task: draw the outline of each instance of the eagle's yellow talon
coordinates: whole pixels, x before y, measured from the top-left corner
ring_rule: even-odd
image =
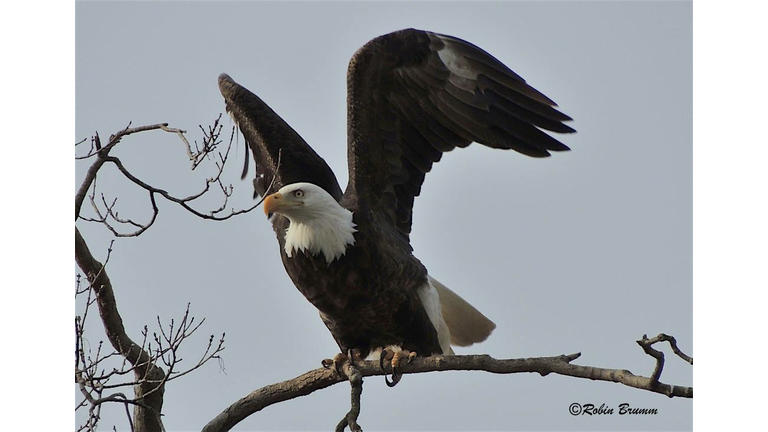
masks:
[[[402,352],[400,351],[394,353],[391,360],[391,364],[393,368],[394,369],[398,367],[400,363],[401,355]]]
[[[418,353],[405,350],[397,351],[391,354],[391,358],[390,363],[393,371],[392,376],[392,381],[389,381],[385,373],[385,382],[389,387],[393,387],[402,379],[402,374],[397,372],[401,365],[410,363],[412,359],[416,357]],[[383,363],[385,359],[390,360],[390,352],[387,350],[383,350],[380,362],[383,370]]]

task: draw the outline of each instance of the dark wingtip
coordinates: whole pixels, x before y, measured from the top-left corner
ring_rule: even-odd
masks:
[[[226,96],[231,95],[233,88],[236,88],[240,86],[226,73],[221,73],[218,77],[218,84],[221,94],[226,97]]]
[[[225,73],[221,73],[218,77],[218,79],[219,85],[220,83],[229,81],[230,82],[234,82],[231,77],[227,74]]]

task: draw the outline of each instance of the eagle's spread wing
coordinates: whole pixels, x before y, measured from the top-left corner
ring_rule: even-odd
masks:
[[[256,168],[256,176],[254,184],[257,193],[263,196],[275,178],[270,192],[275,192],[283,186],[297,182],[310,182],[322,187],[338,201],[342,195],[341,189],[333,172],[327,164],[290,126],[257,96],[238,84],[225,74],[221,74],[218,79],[220,91],[226,101],[226,108],[235,121],[253,155]],[[247,156],[243,177],[247,173]]]
[[[569,148],[540,129],[569,134],[575,130],[561,122],[572,119],[555,109],[554,102],[527,84],[523,79],[482,49],[461,39],[420,30],[408,29],[377,37],[365,45],[351,59],[348,72],[348,156],[350,181],[343,201],[350,207],[369,209],[373,215],[383,213],[406,240],[411,230],[413,200],[419,194],[425,175],[445,152],[477,142],[492,148],[512,149],[532,157],[549,157],[549,151],[563,151]]]

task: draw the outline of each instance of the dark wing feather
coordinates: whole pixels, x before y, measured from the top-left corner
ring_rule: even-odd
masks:
[[[263,197],[274,177],[274,183],[270,192],[275,192],[285,185],[298,182],[310,182],[323,188],[338,201],[342,196],[341,189],[333,172],[323,159],[279,116],[257,96],[235,82],[226,74],[221,74],[218,79],[220,91],[225,100],[227,111],[235,121],[253,155],[256,168],[255,191]],[[248,173],[247,156],[243,177]]]
[[[532,157],[546,157],[553,151],[569,150],[567,146],[541,130],[563,133],[576,132],[562,122],[572,119],[558,110],[553,101],[529,85],[518,75],[492,56],[473,44],[454,37],[412,29],[407,29],[381,36],[364,45],[351,59],[348,72],[348,152],[350,181],[342,203],[351,208],[366,210],[363,214],[383,214],[406,241],[411,230],[413,200],[419,195],[425,175],[445,152],[477,142],[492,148],[511,149]]]

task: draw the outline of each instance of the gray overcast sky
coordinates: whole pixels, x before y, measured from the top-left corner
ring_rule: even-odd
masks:
[[[167,122],[199,140],[198,124],[208,125],[224,108],[215,79],[223,71],[261,97],[316,149],[335,171],[341,184],[346,184],[346,68],[353,51],[375,36],[411,26],[461,37],[485,49],[557,102],[579,132],[563,139],[574,150],[541,160],[475,146],[450,153],[431,172],[415,205],[412,241],[416,254],[434,275],[498,323],[487,342],[457,352],[487,353],[499,358],[584,353],[577,363],[650,374],[654,362],[633,342],[644,334],[675,334],[683,350],[692,355],[692,23],[690,2],[326,3],[77,3],[76,55],[77,141],[98,130],[103,138],[127,125]],[[228,405],[258,387],[293,377],[315,367],[338,349],[313,308],[292,285],[281,264],[273,231],[260,211],[223,223],[203,222],[163,202],[158,222],[138,239],[118,239],[108,268],[126,327],[136,339],[143,325],[181,316],[187,301],[198,318],[206,317],[203,333],[184,348],[188,363],[202,351],[206,334],[226,332],[225,373],[215,364],[170,384],[165,393],[165,426],[170,430],[197,430]],[[620,385],[564,377],[451,372],[407,376],[396,389],[387,388],[380,377],[366,379],[361,424],[366,430],[691,430],[692,402],[634,390]],[[136,174],[181,196],[198,190],[204,178],[190,171],[183,148],[174,135],[155,132],[126,139],[115,152]],[[239,424],[237,430],[328,430],[349,407],[348,385],[338,385],[309,396],[273,406]],[[121,216],[148,217],[147,199],[112,172],[99,176],[99,189],[118,200]],[[571,402],[658,408],[659,415],[644,417],[572,417],[567,411]],[[249,206],[250,184],[237,180],[244,147],[241,138],[228,180],[236,186],[236,205]],[[692,386],[692,368],[670,355],[662,381]],[[93,252],[105,251],[111,236],[104,227],[78,223]],[[103,428],[128,427],[116,406],[104,416]],[[103,338],[94,324],[89,340]],[[88,164],[80,164],[77,179],[81,179]]]

